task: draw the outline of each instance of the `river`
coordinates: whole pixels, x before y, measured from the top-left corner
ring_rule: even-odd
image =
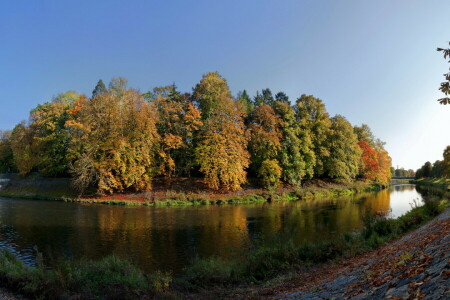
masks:
[[[288,203],[267,203],[248,205],[219,205],[186,207],[132,207],[69,203],[49,201],[0,198],[0,247],[7,247],[27,263],[34,264],[35,246],[40,251],[55,258],[60,257],[84,257],[96,259],[112,254],[127,258],[144,270],[149,272],[156,269],[178,272],[194,258],[215,255],[227,257],[239,250],[251,240],[260,237],[267,237],[282,232],[291,234],[296,242],[330,239],[336,234],[355,231],[362,227],[362,217],[369,211],[380,211],[392,217],[398,217],[411,209],[411,202],[422,203],[422,196],[412,184],[394,186],[376,193],[364,194],[334,199],[306,200]]]

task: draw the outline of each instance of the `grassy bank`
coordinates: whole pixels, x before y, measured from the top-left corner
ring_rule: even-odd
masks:
[[[423,178],[415,180],[412,182],[414,183],[421,186],[427,186],[436,188],[444,190],[450,192],[450,177],[449,179],[443,178]]]
[[[249,244],[233,258],[227,259],[216,257],[198,259],[179,276],[173,277],[164,273],[145,274],[128,261],[110,256],[98,261],[84,260],[79,261],[61,260],[43,264],[41,255],[37,256],[37,266],[33,267],[25,265],[9,252],[5,250],[0,251],[0,278],[3,285],[12,291],[23,294],[31,298],[86,299],[136,299],[148,297],[162,299],[175,299],[201,292],[218,293],[212,297],[239,287],[248,287],[261,284],[303,270],[309,266],[328,262],[328,261],[352,256],[375,248],[386,242],[398,237],[433,218],[447,207],[449,201],[430,196],[426,198],[424,205],[413,209],[402,217],[393,220],[380,216],[368,214],[364,219],[365,227],[361,232],[340,235],[333,240],[317,243],[294,244],[289,234],[283,235],[267,240],[260,240]]]
[[[382,244],[400,236],[430,220],[448,207],[448,200],[440,200],[436,197],[428,197],[423,206],[416,207],[406,214],[397,219],[389,219],[375,215],[367,215],[364,220],[365,227],[360,233],[349,233],[338,236],[333,240],[317,243],[307,243],[299,245],[294,244],[289,234],[278,236],[274,239],[253,243],[245,253],[240,253],[236,260],[227,260],[217,257],[200,259],[187,269],[184,281],[186,286],[194,290],[210,289],[214,286],[231,287],[237,284],[261,284],[277,277],[309,266],[359,254],[378,247]]]
[[[32,177],[12,180],[7,186],[0,190],[0,197],[45,200],[55,200],[69,202],[92,203],[133,206],[181,206],[235,204],[245,204],[278,201],[293,201],[305,199],[311,199],[328,198],[351,195],[357,193],[381,190],[380,186],[364,182],[343,183],[318,181],[310,182],[300,188],[284,186],[272,191],[265,190],[252,187],[245,187],[242,191],[217,193],[210,190],[190,191],[165,189],[160,187],[157,191],[142,193],[127,193],[101,197],[93,196],[78,196],[76,192],[72,190],[68,179],[45,179]]]

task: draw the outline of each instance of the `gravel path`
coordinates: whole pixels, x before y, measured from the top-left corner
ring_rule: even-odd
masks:
[[[397,240],[359,258],[353,263],[347,261],[337,266],[332,266],[329,270],[308,275],[321,279],[314,283],[315,279],[311,278],[312,285],[307,282],[296,288],[291,284],[288,288],[289,292],[281,292],[282,288],[277,289],[277,294],[267,293],[266,297],[278,299],[450,299],[450,208],[429,223]]]

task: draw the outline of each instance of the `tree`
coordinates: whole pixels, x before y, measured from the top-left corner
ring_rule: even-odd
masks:
[[[428,161],[424,164],[423,169],[423,176],[427,178],[430,177],[431,173],[432,166],[430,162]]]
[[[11,147],[11,140],[10,142],[11,131],[0,131],[0,173],[5,173],[15,171],[14,157],[12,148]]]
[[[391,177],[390,169],[392,165],[392,161],[386,150],[382,149],[381,149],[377,151],[378,163],[379,168],[375,178],[375,181],[384,186],[388,186],[390,181]]]
[[[113,94],[117,96],[122,96],[125,91],[127,90],[127,86],[128,82],[125,78],[121,77],[116,77],[112,78],[109,84],[109,87],[108,92]]]
[[[296,118],[296,113],[293,107],[286,102],[275,101],[274,106],[274,110],[280,118],[282,122],[281,127],[282,136],[281,141],[281,149],[279,152],[279,160],[282,171],[282,180],[293,185],[300,185],[303,178],[312,178],[314,173],[315,157],[313,150],[313,143],[308,131],[300,127]]]
[[[244,114],[236,101],[232,99],[226,80],[221,77],[218,72],[204,74],[201,82],[196,85],[193,96],[199,105],[202,114],[203,124],[199,134],[199,141],[195,151],[195,155],[200,166],[200,171],[205,174],[205,182],[211,188],[218,189],[222,186],[227,189],[236,190],[240,188],[241,184],[246,183],[246,174],[245,170],[249,164],[249,154],[247,150],[247,141],[243,119]]]
[[[38,106],[30,112],[30,127],[35,145],[37,157],[37,168],[44,176],[56,176],[66,174],[68,164],[67,155],[67,150],[69,142],[69,137],[66,124],[70,117],[69,111],[73,106],[74,102],[79,100],[82,96],[76,92],[71,91],[58,95],[51,101]]]
[[[443,161],[439,160],[436,160],[432,167],[431,172],[431,177],[436,178],[444,177],[443,176],[443,168],[444,166]]]
[[[376,143],[376,139],[372,132],[370,128],[367,124],[363,124],[360,126],[354,126],[354,131],[357,136],[359,141],[366,141],[369,145],[370,147],[374,148]]]
[[[257,90],[257,94],[254,98],[254,105],[257,106],[264,105],[262,104],[272,105],[274,101],[275,101],[271,91],[269,88],[268,88],[261,90],[261,95]]]
[[[273,186],[278,184],[274,182],[274,174],[268,174],[267,170],[275,168],[275,164],[280,168],[276,159],[281,148],[281,131],[280,133],[281,122],[280,118],[276,115],[272,107],[266,104],[263,104],[255,109],[249,128],[250,134],[249,151],[251,155],[251,169],[260,177],[262,182],[265,187]],[[262,168],[264,165],[264,172],[262,172]],[[265,177],[270,175],[270,179]],[[268,166],[270,160],[270,168]],[[281,177],[281,170],[279,174]]]
[[[194,87],[193,97],[197,102],[200,110],[202,114],[202,119],[206,120],[208,119],[219,111],[222,105],[222,100],[232,98],[231,93],[228,87],[226,80],[222,78],[218,72],[209,72],[211,73],[204,74],[201,81]]]
[[[259,169],[259,176],[261,177],[262,183],[263,186],[269,189],[273,189],[277,187],[279,183],[280,178],[282,174],[282,170],[278,163],[278,161],[274,159],[272,160],[268,159],[263,161]]]
[[[248,117],[252,112],[254,109],[254,105],[252,102],[250,97],[246,91],[247,90],[243,90],[243,91],[238,93],[237,97],[237,101],[240,102],[241,105],[243,110]]]
[[[362,151],[361,159],[362,163],[361,173],[362,177],[366,179],[373,180],[375,179],[377,174],[379,171],[378,159],[378,155],[376,151],[371,147],[370,146],[368,142],[364,140],[359,140],[358,145]]]
[[[297,99],[295,108],[297,121],[303,134],[308,137],[311,138],[313,146],[313,151],[315,156],[314,161],[315,161],[314,172],[316,176],[320,176],[324,174],[325,170],[324,166],[324,162],[329,157],[330,153],[327,141],[329,139],[331,123],[328,112],[326,110],[325,106],[321,100],[311,95],[308,96],[303,94],[300,98]],[[352,138],[354,135],[352,127]]]
[[[71,168],[74,184],[82,193],[88,186],[95,186],[99,194],[121,192],[127,189],[132,189],[136,191],[144,191],[151,188],[151,180],[157,170],[156,157],[159,146],[159,136],[156,129],[156,120],[155,109],[148,103],[135,90],[121,90],[120,92],[101,94],[89,100],[82,98],[75,103],[74,107],[70,112],[73,116],[67,123],[71,137],[69,152],[69,160],[73,162]]]
[[[100,79],[92,92],[92,97],[96,97],[97,95],[106,93],[107,91],[106,87],[102,80],[103,79]]]
[[[22,176],[30,173],[37,164],[36,146],[33,140],[33,136],[30,127],[26,125],[25,121],[23,121],[15,126],[11,133],[10,139],[12,152],[13,152],[14,160],[15,165]]]
[[[330,131],[331,133],[326,140],[329,151],[329,155],[324,158],[324,169],[328,176],[341,179],[348,181],[356,177],[360,167],[360,159],[362,152],[357,143],[357,137],[353,130],[352,126],[343,116],[337,115],[331,119],[331,124]]]
[[[447,105],[445,104],[450,104],[450,98],[447,96],[450,95],[450,72],[443,75],[444,76],[446,81],[442,82],[440,87],[439,89],[443,94],[444,92],[445,97],[437,100],[442,104]],[[444,55],[444,59],[447,59],[447,57],[450,57],[450,48],[445,49],[441,48],[437,48],[437,51],[442,51]],[[450,59],[448,62],[450,63]],[[450,41],[449,44],[450,46]]]
[[[450,178],[450,146],[447,146],[443,153],[443,158],[444,156],[443,163],[443,176],[447,178]]]
[[[278,92],[275,96],[275,100],[279,102],[285,103],[289,103],[289,97],[283,92]]]
[[[157,124],[158,132],[161,137],[161,142],[160,159],[161,157],[160,174],[169,177],[176,175],[189,175],[192,168],[195,164],[193,151],[194,147],[194,136],[200,128],[202,124],[200,111],[194,105],[189,94],[181,95],[176,89],[175,85],[165,87],[155,88],[154,91],[168,90],[168,93],[154,93],[157,95],[153,103],[156,107],[158,112],[158,119]]]

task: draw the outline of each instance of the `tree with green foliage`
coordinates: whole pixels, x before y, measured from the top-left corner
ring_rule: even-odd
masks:
[[[15,126],[11,133],[10,138],[11,148],[13,152],[14,160],[15,165],[22,176],[26,175],[32,171],[36,167],[37,163],[37,157],[36,144],[34,143],[32,131],[29,126],[26,125],[25,121],[23,121]]]
[[[443,154],[443,175],[446,178],[450,178],[450,146],[447,146],[444,151]]]
[[[289,103],[289,97],[283,92],[278,92],[275,96],[275,100],[279,102],[286,103],[290,104]]]
[[[49,176],[60,176],[66,173],[68,165],[67,154],[67,150],[70,138],[66,127],[66,123],[70,117],[69,111],[73,106],[74,102],[79,100],[82,96],[76,92],[71,91],[58,95],[51,101],[38,106],[30,112],[30,125],[37,153],[37,168],[42,175]]]
[[[107,91],[107,89],[102,79],[100,79],[92,92],[92,97],[96,97],[97,95],[106,93]]]
[[[205,174],[205,182],[210,188],[217,189],[221,187],[228,189],[235,190],[239,189],[242,184],[246,182],[246,174],[245,170],[249,164],[249,154],[247,150],[247,138],[245,135],[245,128],[243,120],[244,113],[240,110],[240,106],[231,96],[226,80],[221,77],[218,72],[204,74],[201,82],[196,85],[193,96],[199,105],[202,114],[203,124],[199,134],[199,139],[198,144],[195,150],[195,154],[200,167],[200,171]]]
[[[210,118],[216,114],[220,109],[222,104],[222,100],[227,98],[232,99],[231,93],[228,87],[226,80],[220,76],[219,72],[209,72],[211,73],[204,74],[201,81],[194,87],[193,97],[198,104],[200,110],[202,114],[202,119],[206,120]]]
[[[370,146],[370,147],[375,148],[376,143],[376,139],[372,132],[370,128],[367,124],[363,124],[360,126],[354,126],[354,131],[357,136],[358,140],[359,141],[363,141],[367,142]]]
[[[439,160],[437,160],[433,163],[431,171],[430,176],[434,178],[438,178],[443,177],[444,173],[444,166],[443,161]]]
[[[13,151],[11,147],[11,140],[10,142],[11,131],[1,131],[0,129],[0,173],[7,173],[12,172],[16,170],[14,162],[14,156]]]
[[[246,90],[242,90],[244,91],[238,93],[236,98],[239,103],[240,103],[245,114],[248,116],[252,113],[254,109],[254,105],[251,100],[251,99]]]
[[[346,181],[349,181],[357,176],[360,168],[360,162],[362,151],[356,142],[358,142],[356,134],[354,133],[352,125],[342,116],[337,115],[331,119],[330,134],[326,140],[329,151],[329,155],[324,159],[324,170],[329,177],[342,179]]]
[[[274,104],[274,109],[281,120],[281,131],[282,135],[281,142],[281,148],[279,152],[279,161],[282,168],[282,180],[287,183],[294,185],[300,185],[303,178],[312,178],[314,173],[315,157],[313,150],[314,147],[309,132],[299,126],[296,117],[296,113],[293,107],[287,102],[276,101]]]
[[[327,141],[331,133],[330,131],[331,123],[328,113],[322,100],[311,95],[302,94],[301,97],[297,99],[295,107],[297,121],[304,136],[311,138],[313,146],[313,151],[315,156],[314,160],[315,164],[314,169],[315,176],[320,176],[324,175],[325,171],[324,163],[330,155],[329,144]]]

